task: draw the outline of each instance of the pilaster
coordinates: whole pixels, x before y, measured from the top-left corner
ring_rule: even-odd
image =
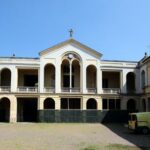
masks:
[[[13,97],[10,97],[10,122],[13,123],[17,122],[17,98],[15,96],[11,96]]]
[[[60,60],[56,60],[56,64],[55,68],[56,66],[55,71],[55,91],[56,93],[60,93],[61,91],[61,65]]]
[[[11,70],[11,92],[16,92],[17,91],[18,79],[18,69],[15,67],[14,66]]]

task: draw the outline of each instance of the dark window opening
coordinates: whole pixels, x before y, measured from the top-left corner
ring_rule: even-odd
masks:
[[[102,107],[103,109],[107,109],[108,108],[107,105],[107,99],[103,99],[102,102]]]
[[[80,99],[74,98],[62,98],[61,101],[61,109],[80,109],[81,108],[81,104]]]
[[[64,75],[63,78],[63,87],[70,87],[70,76],[68,75]]]
[[[102,105],[103,109],[114,110],[120,110],[120,99],[103,99],[102,101]]]
[[[89,99],[87,102],[87,109],[97,109],[97,103],[95,99]]]
[[[24,75],[24,86],[28,86],[31,87],[35,86],[38,82],[38,76],[36,75]]]
[[[115,110],[115,100],[113,99],[109,99],[109,109],[113,110],[114,108]]]
[[[0,122],[9,122],[10,114],[10,103],[9,99],[5,98],[2,98],[0,101]]]
[[[55,109],[55,101],[53,99],[49,98],[47,98],[44,102],[44,109]]]
[[[37,120],[37,99],[35,98],[18,98],[17,101],[17,116],[18,114],[17,119],[17,121],[20,122],[36,122]]]
[[[116,99],[116,109],[120,110],[120,106],[121,104],[120,99]]]
[[[104,88],[108,88],[108,79],[104,78],[102,81],[102,87]]]

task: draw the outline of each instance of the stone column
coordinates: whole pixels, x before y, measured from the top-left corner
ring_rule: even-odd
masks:
[[[39,85],[40,93],[43,93],[44,85],[44,65],[42,64],[40,64],[40,69],[39,73],[40,71],[39,77],[40,75],[39,80]]]
[[[60,93],[61,91],[61,64],[60,60],[56,60],[56,64],[55,68],[56,66],[55,71],[55,91],[56,93]]]
[[[85,110],[86,110],[86,105],[88,98],[83,96],[82,101],[82,108],[80,109]]]
[[[61,108],[61,102],[60,97],[56,96],[58,97],[54,97],[55,103],[55,110],[60,110]]]
[[[120,105],[121,108],[119,109],[124,110],[128,109],[127,108],[127,98],[123,97],[121,99],[121,105],[120,103],[121,107]]]
[[[102,72],[100,68],[101,67],[97,67],[97,93],[100,94],[102,93]]]
[[[15,96],[11,96],[13,97],[10,97],[10,122],[13,123],[17,122],[17,98]]]
[[[126,79],[127,71],[128,70],[122,70],[121,75],[120,81],[121,79],[120,83],[121,81],[121,88],[120,86],[121,89],[121,93],[127,93],[126,85],[127,83]]]
[[[44,108],[44,100],[47,98],[40,96],[38,99],[38,110],[43,110]]]
[[[97,110],[102,110],[102,99],[103,98],[99,97],[97,99],[96,97],[97,105]]]
[[[83,93],[87,93],[87,89],[86,80],[87,80],[86,77],[86,64],[84,60],[82,63],[82,68],[81,66],[82,70],[81,68],[82,80],[81,78],[82,86],[82,91]]]
[[[18,81],[18,69],[15,67],[14,66],[11,70],[11,92],[16,92],[17,91]]]

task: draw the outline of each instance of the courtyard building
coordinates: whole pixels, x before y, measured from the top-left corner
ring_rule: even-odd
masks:
[[[102,54],[79,42],[70,37],[70,39],[47,49],[40,52],[39,54],[39,58],[9,57],[0,57],[0,122],[37,122],[38,111],[47,110],[54,110],[54,112],[58,110],[71,110],[69,111],[78,110],[84,111],[93,110],[98,110],[102,111],[107,110],[126,110],[130,112],[139,111],[150,111],[150,58],[146,55],[139,62],[129,61],[120,61],[102,60]]]

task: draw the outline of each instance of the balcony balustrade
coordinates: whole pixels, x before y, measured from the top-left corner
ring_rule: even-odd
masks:
[[[38,87],[30,87],[20,86],[17,88],[17,92],[22,92],[33,93],[37,93],[38,91]]]
[[[10,92],[10,86],[0,86],[0,92]]]
[[[119,94],[120,93],[120,89],[118,88],[103,88],[103,89],[102,93],[105,94]]]
[[[44,92],[47,93],[55,93],[55,87],[44,87]]]
[[[97,93],[97,89],[95,88],[87,88],[87,92],[90,93]]]
[[[64,93],[80,93],[80,88],[78,87],[71,88],[67,87],[62,87],[62,90],[60,90]]]

